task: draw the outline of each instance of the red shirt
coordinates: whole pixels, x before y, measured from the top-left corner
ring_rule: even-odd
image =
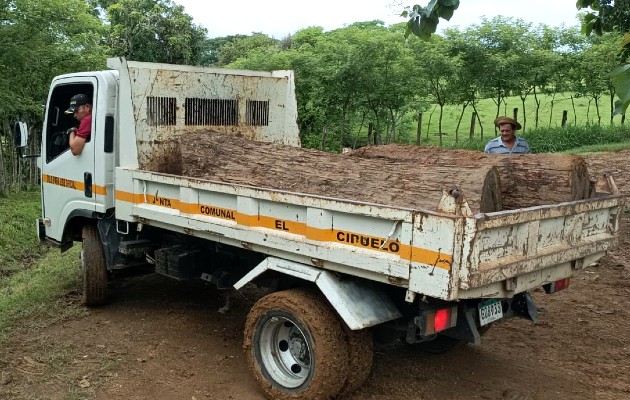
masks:
[[[91,129],[92,115],[93,114],[89,113],[80,121],[80,124],[76,132],[76,136],[82,138],[86,140],[88,139],[91,133]]]

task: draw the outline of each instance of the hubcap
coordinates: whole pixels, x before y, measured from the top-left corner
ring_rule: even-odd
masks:
[[[260,354],[262,363],[272,379],[279,384],[287,388],[296,388],[303,384],[309,376],[312,366],[310,345],[301,329],[287,317],[272,317],[263,324],[260,336]]]

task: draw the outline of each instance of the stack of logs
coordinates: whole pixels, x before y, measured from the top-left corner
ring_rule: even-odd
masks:
[[[498,169],[503,209],[515,209],[577,200],[588,199],[593,195],[593,184],[590,179],[587,164],[580,156],[564,154],[530,154],[526,155],[496,154],[490,155],[476,151],[391,144],[383,146],[372,146],[359,149],[349,154],[356,157],[374,159],[387,159],[395,154],[397,159],[415,163],[423,168],[438,166],[454,168],[492,165]]]
[[[583,199],[591,197],[591,184],[586,163],[581,157],[559,154],[513,155],[486,155],[476,151],[445,149],[407,145],[388,145],[367,147],[342,155],[284,145],[252,141],[239,135],[231,135],[208,131],[187,135],[180,143],[182,159],[181,169],[184,176],[304,194],[413,209],[436,210],[444,190],[459,187],[473,212],[489,212]]]

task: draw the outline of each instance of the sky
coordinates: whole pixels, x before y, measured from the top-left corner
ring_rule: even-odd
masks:
[[[301,0],[222,0],[211,3],[201,0],[172,0],[177,4],[184,6],[185,12],[193,17],[194,23],[207,28],[209,37],[219,37],[238,34],[249,35],[254,32],[260,32],[276,39],[281,39],[303,28],[311,26],[321,26],[326,31],[343,27],[356,22],[380,19],[387,25],[405,21],[400,15],[404,6],[416,4],[426,6],[429,0],[331,0],[319,0],[306,2]],[[521,19],[534,25],[543,23],[555,27],[562,25],[568,26],[579,26],[577,19],[576,0],[461,0],[460,6],[450,21],[440,21],[438,31],[448,27],[466,27],[480,22],[482,17],[491,18],[498,15]]]

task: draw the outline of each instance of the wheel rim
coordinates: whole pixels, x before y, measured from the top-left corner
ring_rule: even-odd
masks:
[[[312,367],[312,363],[310,343],[301,329],[292,321],[285,317],[274,316],[267,320],[262,327],[260,337],[260,354],[262,363],[273,381],[287,388],[296,388],[303,384],[309,377]]]

